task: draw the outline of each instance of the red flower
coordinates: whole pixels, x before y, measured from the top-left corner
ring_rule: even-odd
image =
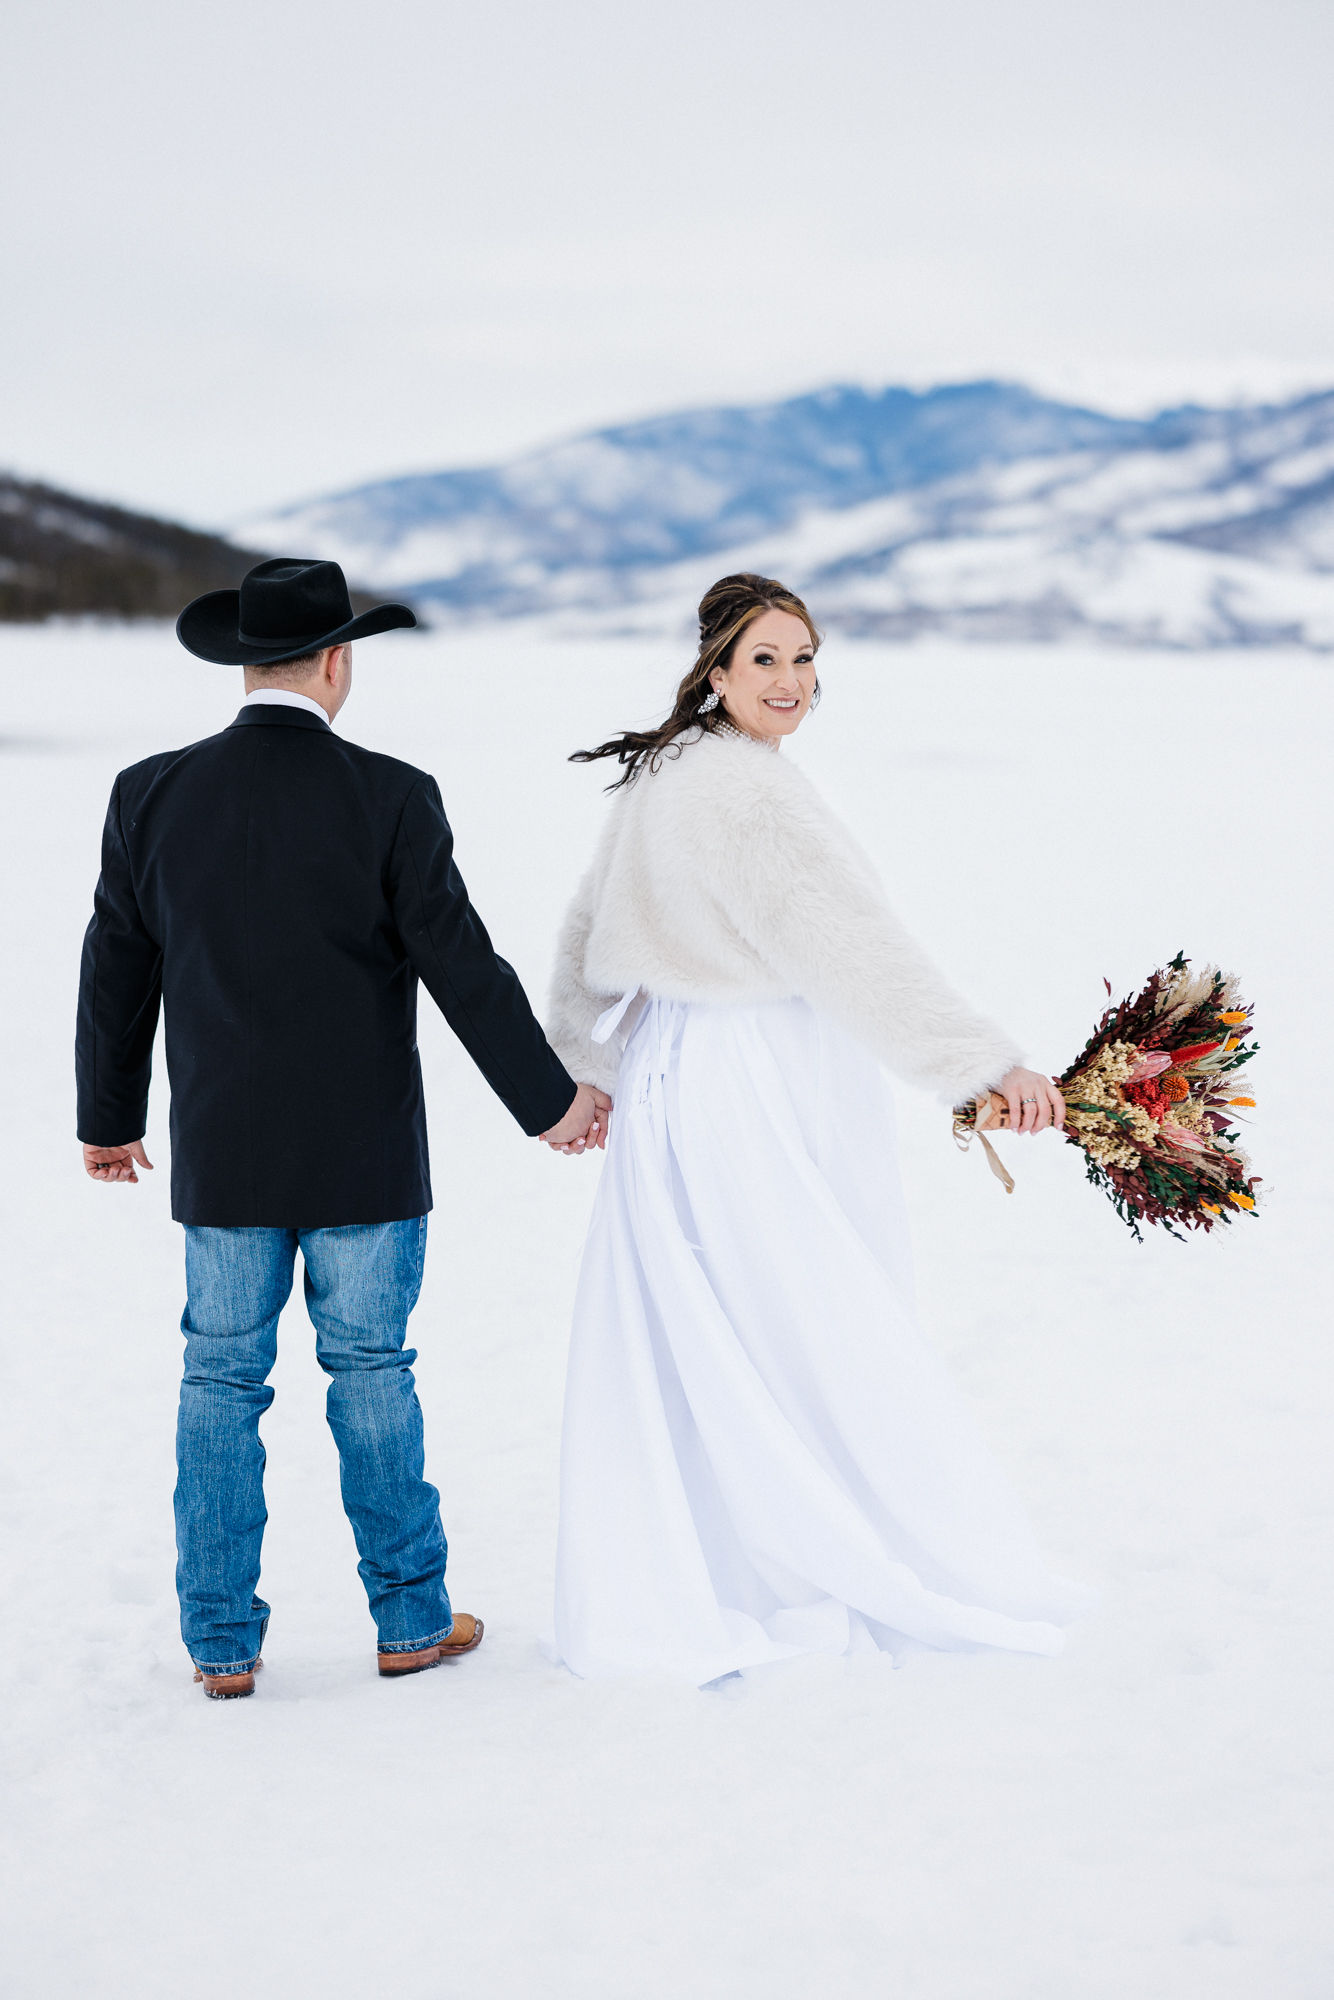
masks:
[[[1213,1053],[1222,1045],[1220,1041],[1216,1040],[1211,1042],[1196,1044],[1173,1052],[1173,1060],[1176,1065],[1180,1066]]]

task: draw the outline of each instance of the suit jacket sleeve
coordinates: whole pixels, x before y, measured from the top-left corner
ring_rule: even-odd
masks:
[[[122,827],[119,777],[112,793],[103,835],[102,868],[83,948],[76,1036],[77,1130],[81,1142],[103,1147],[125,1144],[142,1137],[146,1129],[152,1052],[161,1002],[162,949],[146,928],[138,903]]]
[[[404,807],[390,862],[390,897],[401,939],[415,970],[489,1084],[530,1137],[550,1128],[566,1116],[577,1086],[547,1042],[515,971],[496,953],[483,923],[473,908],[453,857],[453,840],[435,781],[425,777],[414,787]]]

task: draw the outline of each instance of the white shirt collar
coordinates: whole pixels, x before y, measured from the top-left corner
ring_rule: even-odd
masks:
[[[324,709],[312,698],[291,690],[260,688],[249,692],[244,699],[244,705],[282,705],[302,709],[317,715],[326,726],[331,727],[330,719]]]

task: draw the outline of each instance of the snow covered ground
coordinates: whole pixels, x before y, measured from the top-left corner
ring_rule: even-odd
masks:
[[[0,629],[5,1071],[3,1431],[0,1488],[5,1584],[0,1989],[14,2000],[67,1995],[327,2000],[378,1993],[527,2000],[825,2000],[1327,2000],[1334,1988],[1328,1788],[1334,1741],[1327,1239],[1328,760],[1334,670],[1299,654],[1191,655],[828,644],[824,701],[795,750],[879,858],[903,912],[950,971],[1054,1068],[1074,1054],[1102,1005],[1104,971],[1121,993],[1179,946],[1243,971],[1264,1042],[1255,1153],[1272,1195],[1265,1214],[1209,1241],[1134,1243],[1059,1144],[1009,1142],[1020,1185],[1009,1201],[928,1100],[901,1093],[924,1309],[1063,1570],[1097,1584],[1102,1602],[1059,1660],[955,1656],[803,1665],[712,1695],[659,1684],[583,1685],[544,1660],[565,1320],[597,1164],[556,1158],[523,1138],[423,1008],[437,1203],[416,1335],[430,1470],[444,1492],[455,1600],[488,1620],[480,1654],[400,1685],[379,1684],[307,1323],[298,1305],[285,1320],[268,1444],[270,1517],[263,1585],[275,1612],[257,1698],[223,1706],[202,1699],[176,1635],[170,1503],[182,1246],[168,1215],[165,1093],[157,1093],[147,1143],[158,1174],[135,1190],[86,1183],[74,1147],[70,1050],[76,965],[107,794],[117,767],[229,720],[239,676],[189,660],[165,631]],[[537,994],[555,924],[600,818],[599,775],[563,764],[561,753],[660,707],[679,659],[666,644],[560,643],[522,629],[367,642],[344,731],[438,773],[475,900]]]

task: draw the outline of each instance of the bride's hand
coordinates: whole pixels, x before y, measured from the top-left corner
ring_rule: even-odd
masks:
[[[580,1154],[589,1149],[605,1148],[612,1102],[607,1094],[594,1086],[581,1083],[569,1111],[560,1124],[537,1136],[554,1150],[567,1154]]]
[[[586,1145],[591,1148],[605,1149],[609,1130],[610,1116],[614,1103],[608,1094],[594,1086],[589,1086],[596,1110],[586,1135]]]
[[[1059,1130],[1064,1127],[1065,1103],[1061,1093],[1051,1079],[1027,1068],[1015,1066],[999,1081],[998,1092],[1005,1099],[1009,1129],[1022,1133],[1037,1133],[1053,1125]]]

